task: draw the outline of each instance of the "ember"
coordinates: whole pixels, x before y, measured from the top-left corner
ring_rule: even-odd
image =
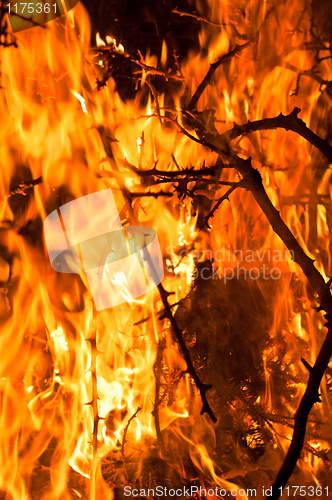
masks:
[[[113,2],[96,6],[61,2],[51,4],[58,17],[48,17],[47,4],[0,4],[1,87],[0,92],[1,177],[0,260],[1,357],[0,368],[0,500],[51,500],[176,497],[198,499],[331,498],[332,336],[332,284],[331,125],[332,68],[330,0],[240,1],[215,0],[172,2]],[[43,5],[40,18],[36,6]]]

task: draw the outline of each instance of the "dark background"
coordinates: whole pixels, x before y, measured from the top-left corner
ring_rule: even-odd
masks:
[[[183,12],[195,13],[196,2],[192,0],[114,0],[107,1],[102,0],[81,0],[87,10],[91,19],[92,31],[91,43],[95,45],[95,36],[98,31],[103,39],[108,35],[113,36],[118,42],[123,44],[127,52],[135,57],[139,49],[144,56],[147,49],[160,57],[162,42],[166,41],[168,50],[172,53],[175,49],[180,57],[186,57],[189,49],[198,51],[198,33],[201,23],[193,18],[181,16],[171,12],[175,8]],[[203,13],[208,16],[208,9],[204,0],[202,4]]]

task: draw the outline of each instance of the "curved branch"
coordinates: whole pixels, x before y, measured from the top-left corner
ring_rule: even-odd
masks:
[[[244,175],[245,187],[250,190],[275,231],[290,251],[295,262],[300,266],[308,280],[319,296],[321,304],[318,310],[328,311],[326,317],[328,321],[325,326],[328,326],[328,332],[314,365],[310,372],[308,384],[296,413],[292,440],[284,461],[272,486],[272,495],[267,498],[271,500],[277,500],[280,496],[280,488],[286,485],[289,478],[294,470],[303,445],[308,417],[312,407],[319,399],[318,391],[323,376],[332,355],[332,299],[330,289],[330,282],[325,283],[324,278],[314,266],[314,262],[303,250],[288,227],[281,218],[278,210],[276,210],[264,189],[260,173],[252,167],[250,157],[247,161],[237,157],[236,168]]]
[[[304,251],[288,227],[282,219],[279,212],[274,206],[265,191],[260,173],[252,167],[250,156],[247,160],[242,159],[229,149],[228,159],[231,165],[239,171],[243,177],[241,186],[250,191],[269,221],[274,231],[281,239],[291,253],[294,261],[299,265],[311,285],[318,295],[320,300],[320,305],[316,311],[324,310],[328,313],[324,317],[328,320],[324,326],[328,326],[328,332],[313,367],[309,369],[309,380],[295,417],[294,429],[290,446],[282,465],[272,486],[272,494],[265,500],[276,500],[280,497],[281,487],[284,487],[294,470],[303,446],[307,422],[310,411],[315,402],[320,401],[318,392],[321,381],[332,354],[332,298],[330,289],[332,278],[326,283],[323,277],[314,265],[314,262]],[[291,114],[287,116],[280,115],[276,118],[266,119],[240,126],[234,125],[233,129],[222,136],[215,134],[208,134],[201,143],[208,147],[211,140],[210,149],[222,155],[228,142],[238,136],[253,131],[279,127],[294,131],[306,139],[324,154],[330,163],[332,163],[332,149],[327,142],[308,129],[304,122],[296,117],[301,109],[295,108]]]
[[[288,115],[281,114],[277,117],[258,120],[253,122],[249,121],[243,125],[238,125],[234,123],[234,125],[232,129],[217,137],[221,143],[227,143],[242,135],[247,135],[253,132],[263,130],[268,130],[280,128],[287,130],[291,130],[301,136],[318,149],[327,159],[329,163],[332,163],[332,149],[328,142],[320,137],[308,128],[304,122],[297,115],[301,112],[300,108],[295,107],[293,111]]]
[[[251,44],[256,38],[249,39],[249,41],[242,45],[236,45],[234,49],[224,55],[218,60],[215,63],[211,64],[209,70],[204,78],[196,90],[190,101],[189,105],[187,106],[187,110],[192,110],[196,109],[198,101],[205,89],[210,83],[212,77],[214,73],[221,65],[230,60]]]

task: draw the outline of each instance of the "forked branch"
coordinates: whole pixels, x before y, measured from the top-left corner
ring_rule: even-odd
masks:
[[[326,315],[328,331],[315,363],[310,371],[308,384],[296,414],[293,434],[290,446],[279,472],[272,486],[272,496],[267,497],[271,500],[276,500],[280,497],[281,487],[285,486],[295,467],[303,445],[308,417],[312,407],[319,399],[319,386],[332,354],[332,300],[330,288],[331,282],[326,283],[323,277],[314,265],[314,261],[306,254],[280,216],[279,212],[273,205],[264,188],[260,173],[252,167],[251,158],[245,160],[237,156],[234,152],[230,152],[229,162],[246,178],[244,187],[252,193],[256,201],[268,219],[275,233],[279,236],[291,253],[295,262],[299,265],[311,285],[317,293],[320,300],[320,307],[317,309],[327,311]],[[287,118],[281,115],[275,119],[266,119],[254,124],[249,123],[242,129],[248,131],[263,129],[263,124],[270,128],[276,128],[281,126],[287,130],[292,130],[305,138],[323,152],[329,161],[332,162],[331,149],[329,145],[310,130],[297,116],[300,110],[296,108]],[[225,151],[225,137],[219,136],[210,147],[214,150]],[[208,145],[205,139],[204,146]],[[230,139],[235,137],[230,134]]]

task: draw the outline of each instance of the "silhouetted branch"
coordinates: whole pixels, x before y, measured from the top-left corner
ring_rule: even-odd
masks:
[[[294,430],[290,446],[284,461],[272,486],[272,495],[268,499],[277,500],[280,496],[280,488],[285,486],[295,467],[303,445],[308,416],[312,407],[319,399],[318,390],[324,373],[327,367],[332,354],[332,299],[330,289],[330,282],[326,283],[322,275],[314,266],[314,261],[308,257],[280,216],[267,195],[263,186],[261,175],[251,164],[251,157],[247,160],[237,157],[235,166],[245,178],[245,186],[254,196],[257,202],[268,219],[272,227],[290,251],[294,260],[302,269],[309,282],[317,293],[320,300],[319,310],[328,311],[326,317],[328,321],[325,326],[328,326],[328,332],[314,365],[310,371],[308,385],[295,416]]]
[[[155,75],[164,77],[167,82],[170,79],[174,79],[176,80],[183,81],[184,77],[181,75],[179,75],[169,72],[162,71],[157,69],[152,66],[147,65],[144,63],[144,59],[139,50],[138,52],[140,59],[141,60],[137,60],[133,58],[129,58],[129,60],[135,64],[136,64],[141,67],[143,72],[147,74]],[[137,72],[132,73],[137,75]]]
[[[157,353],[156,360],[153,367],[154,368],[155,382],[155,396],[154,409],[152,413],[155,421],[155,425],[158,442],[161,454],[164,457],[166,457],[166,450],[160,426],[159,414],[160,394],[160,381],[162,373],[162,364],[163,352],[165,348],[165,342],[163,339],[158,342],[157,347]]]
[[[190,355],[182,336],[182,331],[179,327],[171,311],[170,306],[168,302],[168,296],[171,294],[165,290],[161,284],[159,284],[158,288],[164,307],[165,311],[165,315],[169,320],[178,342],[183,356],[186,362],[187,366],[187,371],[194,381],[196,386],[200,393],[201,398],[203,405],[201,412],[201,414],[207,413],[210,417],[215,424],[217,420],[206,398],[206,392],[213,386],[202,383],[198,376],[194,367],[191,360]]]
[[[200,228],[201,231],[205,225],[209,228],[211,229],[211,228],[208,223],[209,219],[213,217],[216,211],[224,200],[228,200],[229,202],[229,195],[238,187],[244,186],[244,180],[243,178],[240,182],[236,183],[231,183],[233,184],[231,188],[222,196],[221,196],[217,202],[206,217],[204,219],[203,223]]]
[[[270,223],[274,231],[281,239],[291,253],[293,259],[300,267],[311,285],[318,295],[320,301],[320,305],[317,311],[323,310],[327,312],[325,316],[327,322],[324,326],[328,326],[328,331],[315,363],[309,372],[309,380],[295,417],[294,429],[291,443],[283,463],[272,486],[272,496],[268,496],[268,500],[278,500],[281,492],[280,488],[285,486],[295,467],[303,446],[307,422],[310,411],[315,402],[320,401],[318,392],[321,381],[332,354],[332,300],[330,288],[332,279],[326,283],[323,277],[314,266],[314,262],[304,251],[288,227],[281,218],[279,212],[273,205],[264,188],[261,175],[258,170],[253,168],[250,157],[246,160],[236,155],[229,147],[230,141],[240,136],[259,130],[282,128],[293,131],[300,135],[322,152],[331,164],[332,162],[332,149],[327,142],[310,130],[303,121],[298,118],[299,108],[295,108],[289,115],[285,116],[280,113],[279,117],[251,122],[241,126],[234,124],[233,129],[221,135],[215,134],[204,134],[201,144],[227,158],[229,162],[243,177],[241,186],[250,191]],[[226,194],[220,200],[225,199]]]
[[[272,500],[277,500],[280,496],[280,487],[285,486],[289,478],[293,472],[301,451],[304,441],[307,420],[312,407],[315,402],[320,402],[319,393],[319,388],[322,378],[327,367],[332,353],[332,323],[329,315],[328,324],[328,332],[324,342],[321,348],[315,363],[310,372],[308,384],[305,392],[302,398],[298,409],[296,413],[295,420],[294,430],[291,443],[284,461],[272,486],[272,496],[267,497]]]
[[[303,121],[297,115],[301,112],[300,108],[295,107],[293,111],[288,115],[281,114],[274,118],[268,118],[247,123],[243,125],[234,124],[233,128],[218,137],[220,147],[225,148],[227,143],[236,138],[242,135],[247,135],[255,131],[276,129],[281,128],[295,132],[301,136],[323,153],[329,162],[332,163],[332,149],[328,142],[320,137],[309,129]],[[208,140],[210,140],[213,134],[211,134]]]
[[[252,43],[255,39],[253,38],[241,46],[236,45],[234,49],[227,53],[214,63],[210,65],[210,68],[208,72],[201,83],[197,88],[188,106],[187,105],[187,110],[192,110],[196,109],[198,101],[205,89],[210,83],[212,77],[215,71],[223,64],[231,59],[238,54]]]
[[[130,192],[128,195],[129,198],[151,197],[158,198],[159,196],[168,197],[172,197],[173,195],[173,193],[169,192],[160,191],[155,193],[153,192],[133,192],[135,193]]]
[[[33,180],[23,183],[20,184],[14,188],[10,190],[8,197],[9,197],[16,194],[20,194],[25,195],[27,190],[43,182],[43,180],[42,176],[39,177]]]
[[[125,460],[124,449],[126,441],[126,437],[128,432],[129,427],[133,419],[136,418],[138,413],[141,409],[139,406],[136,411],[129,419],[124,429],[124,432],[121,447],[121,453],[124,466],[126,475],[128,479],[128,473]]]
[[[136,167],[126,162],[125,166],[126,166],[134,172],[140,176],[144,178],[149,177],[162,177],[171,180],[173,180],[184,176],[201,178],[202,176],[209,175],[215,175],[217,171],[221,168],[218,164],[212,167],[206,167],[199,169],[189,168],[185,168],[181,170],[177,171],[164,171],[154,168],[146,170],[136,168]]]
[[[224,23],[215,23],[206,19],[196,15],[196,14],[189,13],[180,11],[175,8],[175,9],[172,10],[172,13],[180,15],[182,17],[189,17],[201,22],[203,22],[216,27],[224,27],[227,25]]]

